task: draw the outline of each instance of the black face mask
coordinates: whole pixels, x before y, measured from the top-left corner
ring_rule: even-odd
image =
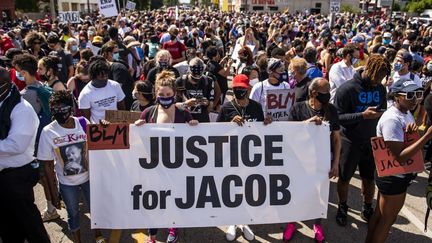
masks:
[[[172,41],[176,39],[176,36],[175,35],[171,35],[170,39],[172,40]]]
[[[316,98],[321,104],[325,105],[329,103],[331,95],[329,94],[331,93],[322,93],[318,92],[318,96],[317,94]]]
[[[60,124],[65,124],[67,120],[71,115],[72,112],[70,111],[72,110],[70,106],[66,106],[56,109],[51,109],[52,114],[54,119]]]
[[[93,79],[91,82],[94,87],[98,88],[102,88],[106,86],[108,81],[109,80],[103,80]]]
[[[233,94],[234,92],[235,97],[237,100],[241,100],[245,98],[247,94],[248,90],[246,89],[233,89]]]
[[[48,77],[47,73],[46,73],[42,75],[40,75],[40,78],[43,80],[41,81],[45,81],[48,82],[49,80],[49,75]]]

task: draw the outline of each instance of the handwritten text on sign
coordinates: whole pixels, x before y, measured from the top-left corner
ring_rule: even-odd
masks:
[[[89,150],[122,149],[129,149],[129,128],[128,124],[110,124],[106,126],[92,124],[87,126],[87,141]]]
[[[127,123],[131,124],[138,120],[140,118],[141,114],[141,112],[126,111],[118,110],[106,110],[105,113],[105,120],[112,123]]]
[[[371,141],[375,163],[377,171],[379,177],[411,173],[420,172],[424,170],[424,164],[422,152],[418,151],[413,157],[409,159],[405,162],[400,162],[396,160],[389,149],[386,145],[384,139],[381,137],[372,137]],[[410,133],[405,133],[405,146],[408,146],[413,143],[419,139],[418,133],[408,134]]]
[[[62,22],[79,23],[80,23],[80,12],[78,11],[69,11],[67,12],[59,12],[58,16],[60,21]]]
[[[116,5],[115,0],[99,0],[99,8],[101,15],[102,13],[104,17],[108,17],[117,16],[118,14],[117,6]]]
[[[325,217],[327,208],[329,184],[328,173],[330,162],[330,135],[328,127],[305,123],[279,122],[266,125],[251,122],[246,126],[240,127],[232,123],[200,124],[196,127],[185,124],[146,124],[139,127],[130,124],[130,150],[90,150],[91,194],[92,226],[98,228],[114,228],[118,229],[156,227],[203,227],[234,224],[258,224],[288,222]],[[111,178],[122,178],[115,181]],[[292,136],[300,139],[293,140]]]
[[[266,115],[270,115],[274,121],[287,121],[288,119],[289,113],[295,101],[295,91],[292,89],[277,89],[273,90],[267,90],[266,101]]]

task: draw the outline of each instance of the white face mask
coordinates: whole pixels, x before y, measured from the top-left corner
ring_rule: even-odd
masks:
[[[259,83],[259,79],[257,78],[253,78],[255,79],[251,79],[249,83],[250,86],[254,86],[255,84]]]

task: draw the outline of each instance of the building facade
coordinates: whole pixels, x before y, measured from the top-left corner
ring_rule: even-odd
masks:
[[[0,8],[1,18],[14,18],[15,16],[15,1],[13,0],[1,0],[0,3]]]
[[[59,12],[70,11],[80,11],[81,13],[85,13],[89,12],[88,9],[88,3],[90,6],[90,11],[98,10],[98,0],[58,0],[58,10]]]
[[[275,11],[283,12],[288,10],[292,13],[296,11],[309,11],[310,13],[314,13],[329,14],[330,10],[330,0],[220,0],[219,3],[221,10],[224,1],[228,1],[228,11],[233,11],[240,12],[238,11],[257,12],[255,11],[264,12],[277,12]],[[357,7],[359,7],[359,0],[343,0],[340,4],[345,4]]]

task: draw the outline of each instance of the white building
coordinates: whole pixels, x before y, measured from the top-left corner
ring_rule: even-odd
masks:
[[[306,10],[313,13],[329,14],[330,10],[330,0],[223,0],[219,0],[220,7],[222,10],[223,2],[228,1],[228,11],[251,11],[249,12],[257,11],[264,12],[273,11],[285,12],[288,8],[291,14],[297,11],[304,11]],[[355,7],[359,7],[359,0],[344,0],[340,3],[350,5]]]
[[[58,0],[58,10],[59,12],[68,11],[79,11],[83,13],[88,11],[88,2],[90,5],[90,11],[97,10],[98,10],[98,0]]]

